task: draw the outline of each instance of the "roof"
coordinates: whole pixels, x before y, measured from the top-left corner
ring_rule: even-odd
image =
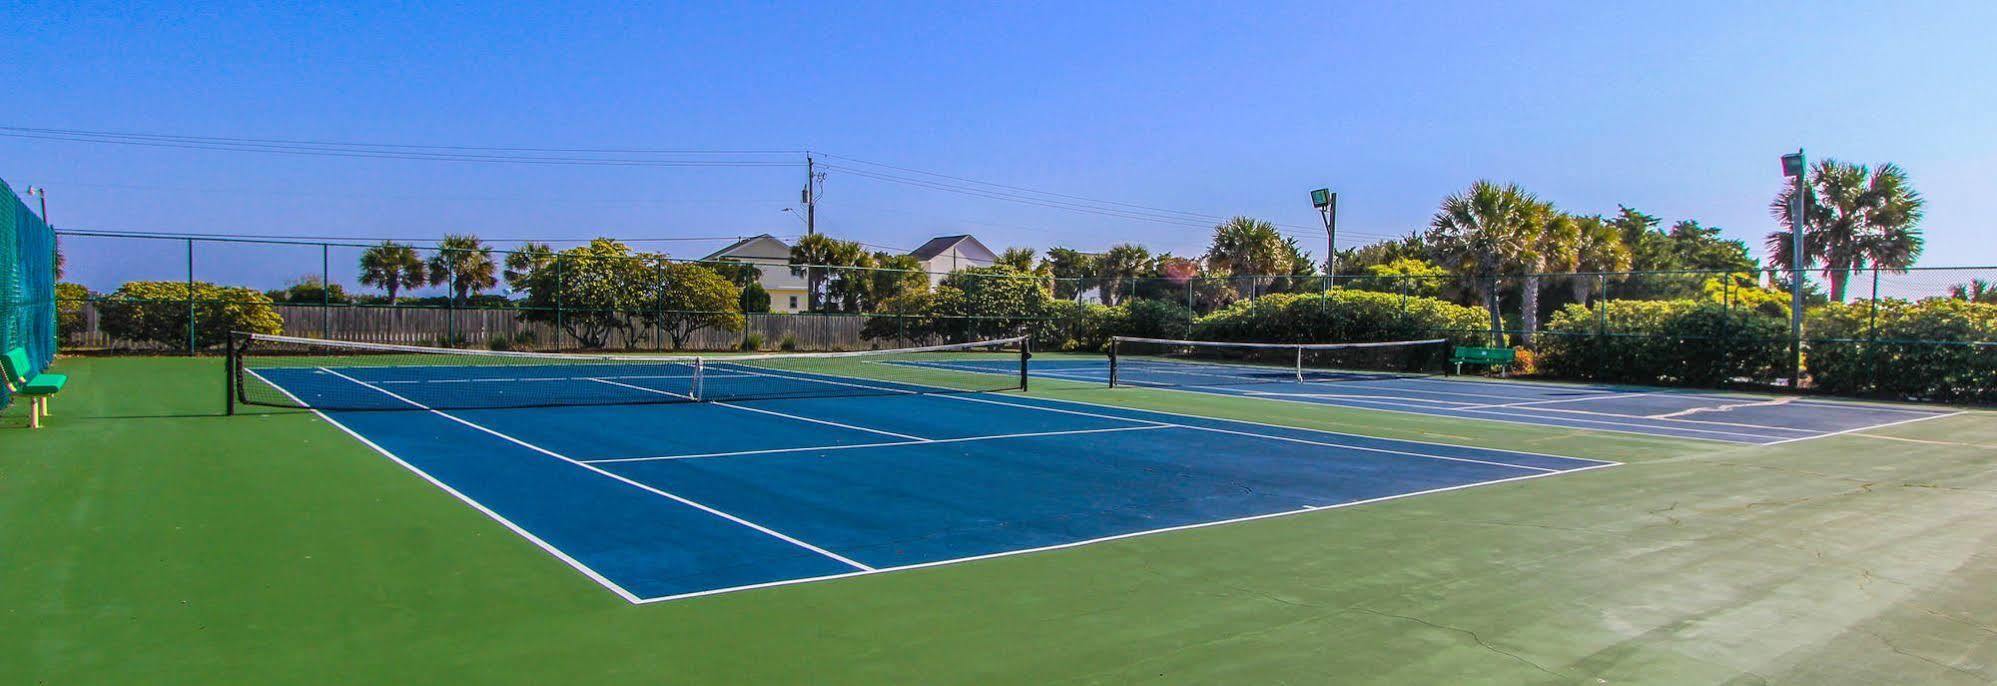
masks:
[[[783,258],[788,258],[789,246],[782,241],[767,233],[761,235],[743,238],[706,256],[702,260],[714,260],[730,258],[751,257],[769,259],[779,257],[775,255],[765,255],[754,254],[753,247],[768,247],[755,245],[763,241],[767,241],[783,251]]]
[[[944,253],[967,241],[989,254],[989,249],[985,247],[972,236],[967,234],[961,235],[944,236],[933,238],[913,250],[909,254],[921,260],[928,260]]]

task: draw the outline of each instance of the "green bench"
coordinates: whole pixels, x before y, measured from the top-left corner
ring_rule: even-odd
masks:
[[[20,348],[13,348],[0,357],[0,376],[11,393],[26,397],[30,400],[29,411],[30,428],[39,428],[41,418],[48,415],[48,400],[62,389],[66,382],[66,377],[58,374],[37,374],[31,377],[27,376],[30,366],[26,351]]]
[[[1461,376],[1463,365],[1468,364],[1489,366],[1498,368],[1502,376],[1516,360],[1516,351],[1511,348],[1495,348],[1458,346],[1453,348],[1449,362],[1454,365],[1456,374]]]

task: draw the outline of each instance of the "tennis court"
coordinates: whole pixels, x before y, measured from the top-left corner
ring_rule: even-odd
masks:
[[[1125,356],[1114,367],[1107,356],[1044,356],[1033,361],[1033,376],[1103,385],[1129,386],[1470,419],[1762,445],[1785,443],[1954,415],[1955,410],[1785,396],[1576,383],[1556,383],[1358,370],[1298,368],[1290,365],[1173,358],[1153,355]],[[954,361],[950,362],[909,362],[999,373],[1006,368],[985,362]]]
[[[1601,460],[1361,436],[990,392],[1002,369],[1018,370],[1023,356],[1005,341],[903,354],[638,359],[455,354],[432,359],[390,346],[369,357],[338,349],[252,359],[242,374],[249,401],[263,385],[322,416],[633,603],[969,561],[1165,531],[1276,516],[1613,466]],[[596,393],[603,404],[578,403]]]

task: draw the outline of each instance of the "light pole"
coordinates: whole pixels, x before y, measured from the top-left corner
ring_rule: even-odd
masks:
[[[31,185],[26,190],[27,195],[37,198],[39,202],[40,212],[41,218],[44,224],[48,223],[45,194],[45,188]]]
[[[1327,232],[1328,243],[1327,268],[1327,277],[1335,286],[1336,264],[1335,232],[1336,226],[1336,208],[1337,194],[1322,188],[1311,191],[1312,204],[1319,212]]]
[[[1803,329],[1805,272],[1808,265],[1804,246],[1807,221],[1805,197],[1807,186],[1807,165],[1804,152],[1800,148],[1796,153],[1782,156],[1783,174],[1794,182],[1790,204],[1791,252],[1792,277],[1791,281],[1792,303],[1791,326],[1791,364],[1789,384],[1792,389],[1800,387]]]

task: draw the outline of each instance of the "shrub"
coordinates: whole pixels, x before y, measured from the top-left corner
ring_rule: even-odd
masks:
[[[488,338],[487,346],[490,350],[499,351],[508,351],[513,349],[513,343],[510,338],[504,334],[494,334]]]
[[[1240,302],[1197,320],[1194,338],[1210,340],[1324,342],[1405,340],[1444,338],[1460,345],[1479,344],[1486,329],[1483,310],[1430,298],[1375,292],[1342,289],[1322,294],[1279,294]]]
[[[796,338],[793,334],[786,333],[780,340],[779,345],[779,350],[786,352],[795,352],[798,348],[798,342]]]
[[[760,350],[764,342],[764,338],[762,334],[752,332],[745,333],[741,342],[738,347],[740,351],[753,352]]]
[[[102,325],[106,333],[115,338],[160,344],[172,349],[185,349],[189,334],[189,283],[173,281],[134,281],[122,285],[101,303]],[[266,295],[247,288],[218,286],[197,281],[193,286],[194,342],[197,347],[205,348],[223,344],[231,331],[272,334],[282,333],[283,322]]]
[[[1876,393],[1904,399],[1989,402],[1997,399],[1997,346],[1979,344],[1997,340],[1997,305],[1937,297],[1916,302],[1889,298],[1875,302],[1833,303],[1808,311],[1806,363],[1813,384],[1824,391],[1847,394]]]
[[[1568,304],[1555,313],[1537,339],[1539,373],[1554,376],[1626,383],[1715,386],[1737,378],[1766,383],[1781,374],[1786,326],[1783,320],[1717,303],[1694,300],[1637,301],[1613,299],[1602,304],[1607,314],[1576,304]]]
[[[55,285],[55,292],[57,311],[57,330],[59,336],[65,337],[82,332],[85,325],[84,308],[91,296],[87,288],[79,284],[62,282]]]
[[[1103,335],[1119,335],[1158,338],[1186,338],[1190,332],[1195,316],[1191,309],[1177,302],[1165,300],[1148,299],[1132,301],[1116,308],[1119,312],[1105,313],[1105,324],[1111,329]]]

